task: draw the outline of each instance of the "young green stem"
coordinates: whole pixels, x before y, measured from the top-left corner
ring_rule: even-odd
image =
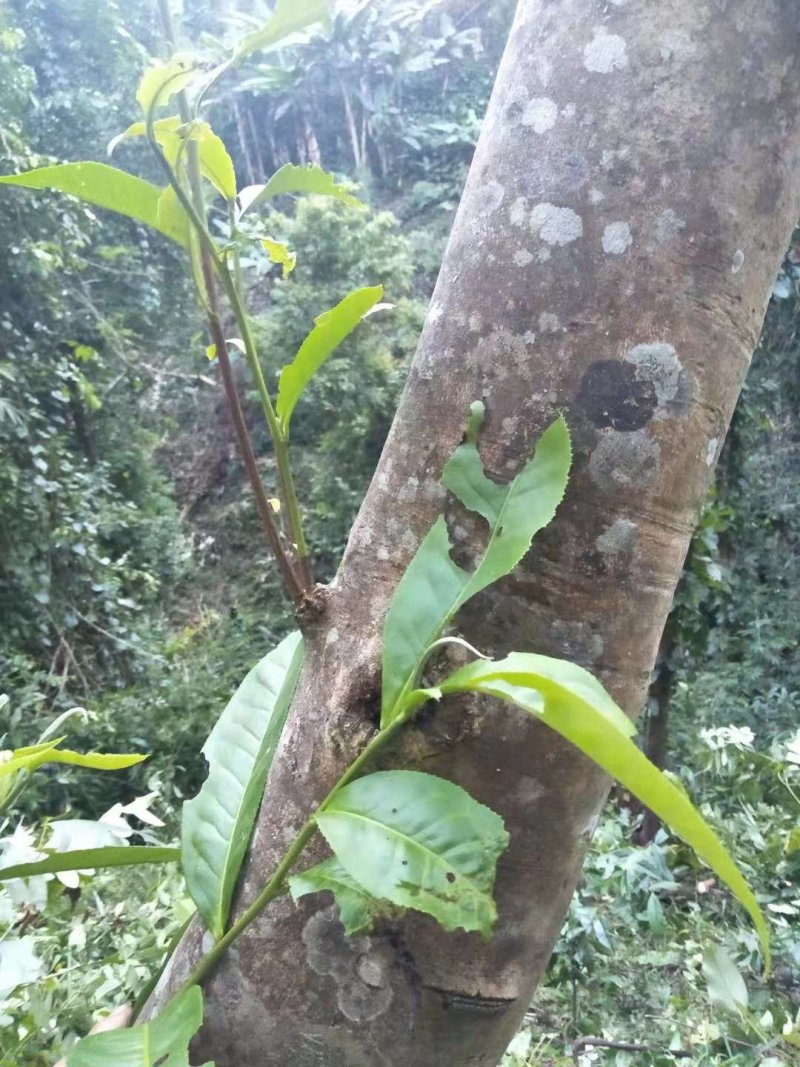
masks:
[[[268,542],[274,555],[283,581],[295,604],[300,605],[313,588],[313,581],[308,564],[308,553],[302,531],[301,520],[286,450],[287,445],[273,408],[238,287],[207,228],[199,158],[196,143],[190,139],[188,147],[188,171],[191,196],[187,195],[152,134],[152,112],[148,115],[147,134],[151,147],[198,235],[202,276],[205,290],[208,326],[216,351],[240,449]],[[279,479],[287,510],[292,538],[297,546],[298,565],[295,569],[284,548],[260,474],[239,398],[222,328],[216,284],[216,273],[220,276],[244,342],[247,358],[256,383],[275,448]],[[176,36],[168,0],[158,0],[165,34],[171,50],[176,47]],[[185,92],[178,93],[180,115],[184,123],[191,119]]]
[[[358,776],[363,768],[410,718],[410,714],[396,719],[392,724],[375,735],[346,770],[333,788],[300,829],[296,837],[278,864],[269,880],[253,902],[247,907],[224,935],[199,962],[175,995],[179,995],[191,986],[201,983],[210,973],[230,946],[264,909],[273,900],[285,891],[287,876],[316,831],[316,819],[325,809],[337,792]]]
[[[233,265],[233,280],[237,292],[243,292],[242,275],[240,256],[238,248],[235,244],[231,251],[231,258]],[[227,201],[229,233],[233,240],[236,224],[236,205],[234,200]],[[242,303],[244,307],[244,299]]]

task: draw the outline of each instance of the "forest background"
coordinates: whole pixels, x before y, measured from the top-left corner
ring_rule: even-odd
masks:
[[[56,767],[40,774],[0,833],[2,865],[10,864],[44,816],[95,821],[113,805],[135,805],[117,822],[167,844],[176,837],[180,801],[196,792],[206,772],[199,746],[241,677],[293,624],[271,560],[258,549],[257,524],[213,363],[208,361],[191,287],[173,249],[135,225],[63,197],[0,197],[0,692],[0,748],[30,745],[57,715],[77,705],[88,711],[69,720],[70,744],[77,748],[150,753],[148,762],[112,777]],[[686,848],[615,794],[597,831],[584,876],[529,1023],[506,1058],[509,1065],[571,1063],[574,1039],[587,1034],[664,1046],[653,1065],[682,1062],[666,1049],[690,1051],[692,1064],[780,1064],[795,1062],[781,1032],[800,1007],[800,662],[796,653],[800,621],[800,434],[796,415],[800,393],[800,243],[789,249],[699,531],[692,544],[653,682],[646,732],[650,757],[676,771],[737,856],[767,910],[777,935],[774,972],[759,977],[755,934]],[[358,184],[368,212],[313,198],[286,205],[274,228],[300,255],[293,273],[259,260],[251,301],[272,375],[298,346],[315,317],[355,287],[381,282],[395,310],[371,318],[329,361],[296,411],[293,441],[317,575],[331,577],[386,435],[422,321],[513,12],[512,0],[352,0],[340,3],[332,35],[248,64],[228,90],[224,136],[243,184],[260,182],[284,162],[317,162]],[[0,891],[0,1063],[49,1064],[89,1028],[94,1011],[120,1002],[143,984],[188,909],[179,873],[142,870],[101,874],[67,887],[54,878],[34,903]],[[63,160],[103,158],[110,138],[134,119],[130,102],[146,58],[161,48],[153,5],[96,0],[0,0],[0,157],[3,174]],[[191,0],[184,14],[187,31],[214,56],[220,36],[264,19],[263,5]],[[748,984],[748,1011],[707,982],[700,964],[711,940],[723,945]],[[641,1064],[640,1054],[611,1048],[579,1055],[583,1064]],[[258,427],[257,402],[246,394],[265,481],[273,482],[273,456]],[[25,959],[2,954],[9,933],[31,949]],[[121,165],[140,169],[142,156],[121,145]]]

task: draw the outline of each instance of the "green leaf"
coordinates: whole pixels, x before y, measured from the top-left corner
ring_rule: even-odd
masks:
[[[238,60],[258,51],[265,51],[283,43],[287,37],[304,30],[315,24],[322,24],[323,31],[330,28],[330,17],[328,0],[277,0],[272,14],[263,27],[246,35],[239,43],[235,50],[234,59]]]
[[[748,991],[743,978],[734,961],[725,950],[718,946],[713,945],[708,947],[704,953],[702,969],[706,981],[710,999],[720,1007],[737,1014],[747,1009],[749,1001]]]
[[[270,261],[283,266],[283,276],[285,277],[293,271],[296,264],[297,258],[296,253],[290,250],[286,244],[268,237],[262,239],[262,245],[269,257]]]
[[[33,189],[50,189],[66,193],[103,208],[115,211],[152,227],[181,245],[185,245],[185,235],[171,220],[162,224],[158,214],[158,203],[162,189],[126,172],[102,163],[90,162],[77,162],[43,167],[20,174],[0,177],[0,183],[20,186]]]
[[[226,345],[234,348],[244,354],[246,350],[243,341],[239,338],[226,338]],[[206,347],[206,356],[211,361],[215,359],[217,355],[216,344],[212,343]]]
[[[209,774],[197,796],[184,804],[182,819],[182,859],[188,889],[208,929],[217,940],[223,935],[228,918],[234,889],[247,848],[271,763],[286,717],[302,662],[303,648],[300,633],[292,633],[250,671],[222,713],[202,749],[209,763]]]
[[[191,249],[191,240],[194,235],[187,212],[181,203],[172,185],[167,185],[161,192],[157,205],[157,217],[161,229],[181,234],[181,243]]]
[[[126,1029],[91,1035],[82,1039],[68,1055],[67,1067],[161,1067],[189,1067],[189,1043],[201,1025],[203,1016],[202,992],[198,986],[193,986],[169,1002],[159,1015],[151,1021]],[[208,1062],[204,1067],[214,1067]]]
[[[428,648],[438,637],[454,613],[470,577],[450,556],[451,543],[445,517],[440,515],[424,538],[395,590],[384,625],[382,663],[382,708],[381,727],[385,728],[402,711],[404,699],[411,689]]]
[[[116,754],[94,753],[80,753],[69,750],[55,749],[47,758],[47,762],[59,762],[97,770],[119,770],[135,765],[148,758],[145,754]]]
[[[255,185],[247,187],[239,193],[240,216],[261,203],[279,195],[296,194],[308,194],[332,197],[340,200],[353,207],[363,208],[366,206],[336,180],[333,175],[314,164],[298,165],[289,163],[283,166],[273,175],[265,185]]]
[[[768,967],[770,955],[768,927],[755,896],[722,843],[692,804],[685,793],[647,759],[631,739],[631,724],[595,679],[587,684],[588,673],[573,664],[532,654],[515,653],[500,661],[476,661],[455,672],[437,685],[442,695],[466,691],[485,693],[513,703],[533,715],[573,744],[633,794],[689,845],[729,888],[750,915],[757,930]]]
[[[156,60],[144,71],[135,96],[145,116],[151,111],[168,103],[172,96],[186,88],[197,70],[194,58],[187,53],[175,53],[167,62]]]
[[[163,148],[174,140],[179,140],[174,135],[183,122],[178,115],[156,120],[153,124],[153,131],[156,142]],[[107,147],[107,153],[109,158],[119,145],[129,139],[147,136],[147,124],[143,121],[139,121],[130,125],[126,130],[112,138]],[[173,162],[174,156],[167,152],[168,159]]]
[[[784,848],[785,853],[790,855],[800,850],[800,825],[792,829],[785,843]]]
[[[207,123],[198,122],[191,125],[189,136],[198,146],[198,153],[201,170],[203,174],[226,200],[233,201],[237,194],[235,172],[232,160],[221,138],[215,134]]]
[[[381,298],[383,291],[381,286],[361,288],[352,292],[333,308],[320,315],[315,321],[315,325],[303,342],[293,361],[282,370],[279,381],[276,405],[276,411],[284,432],[288,433],[289,424],[295,406],[307,384],[336,348],[354,329]]]
[[[345,929],[346,934],[350,935],[367,928],[371,925],[374,907],[373,897],[354,880],[336,858],[330,858],[299,874],[291,876],[288,880],[290,891],[295,902],[306,895],[327,890],[333,893],[339,908],[339,917]]]
[[[153,125],[153,133],[167,160],[174,169],[183,147],[191,141],[197,145],[198,157],[202,173],[225,198],[232,201],[236,198],[236,181],[233,163],[224,143],[207,122],[197,121],[184,124],[177,115],[157,120]],[[147,136],[147,124],[141,121],[133,124],[110,141],[107,150],[110,156],[117,146],[127,139]]]
[[[497,695],[515,702],[525,702],[525,709],[541,717],[566,717],[578,707],[586,716],[597,716],[605,720],[609,727],[628,739],[636,734],[635,724],[617,705],[599,681],[587,670],[572,662],[531,653],[512,653],[501,661],[483,660],[473,662],[438,684],[442,695],[454,691],[450,686],[461,686],[465,679],[470,686],[474,679],[483,687],[496,686]],[[505,697],[506,691],[512,695]]]
[[[461,928],[489,935],[497,915],[492,895],[497,860],[509,842],[501,818],[450,781],[419,772],[394,770],[372,774],[354,781],[337,792],[317,818],[317,825],[348,874],[373,897],[430,914],[447,930]]]
[[[0,868],[0,882],[68,871],[77,871],[149,864],[160,864],[178,861],[180,857],[180,849],[157,846],[132,846],[113,846],[51,853],[41,860]]]
[[[2,753],[2,760],[0,760],[0,778],[17,774],[21,770],[31,770],[41,762],[46,761],[47,754],[51,752],[61,743],[65,740],[65,735],[53,740],[14,750],[7,750]]]
[[[510,572],[529,549],[534,535],[550,523],[565,492],[571,460],[570,436],[566,423],[561,416],[539,437],[533,457],[510,483],[499,485],[485,475],[475,442],[476,426],[467,441],[457,448],[444,469],[442,482],[467,508],[482,515],[489,525],[490,535],[484,554],[459,600],[460,606],[478,592]],[[482,416],[483,405],[473,405],[473,426]]]
[[[533,456],[510,483],[503,485],[493,482],[484,474],[474,439],[483,414],[483,404],[473,404],[466,442],[457,449],[444,469],[443,482],[469,509],[480,513],[489,523],[488,541],[471,576],[450,558],[451,543],[444,518],[440,516],[424,539],[398,585],[386,617],[383,637],[382,728],[402,713],[405,699],[413,686],[427,651],[467,599],[513,569],[530,547],[534,535],[550,522],[565,491],[571,459],[569,432],[563,418],[558,419],[539,437]]]
[[[115,770],[127,768],[145,760],[148,756],[140,754],[119,754],[79,753],[69,750],[62,750],[57,747],[65,738],[61,737],[49,742],[15,750],[0,765],[0,778],[9,775],[14,775],[23,770],[29,773],[45,763],[60,762],[100,770]]]

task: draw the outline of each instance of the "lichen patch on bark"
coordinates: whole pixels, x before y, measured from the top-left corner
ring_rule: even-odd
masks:
[[[541,240],[551,246],[564,246],[580,238],[583,233],[583,225],[580,215],[569,207],[561,207],[545,202],[538,204],[533,208],[530,219],[532,228],[537,232]]]
[[[335,905],[316,912],[305,923],[302,934],[308,965],[316,974],[328,977],[335,983],[338,1007],[346,1018],[357,1023],[371,1021],[389,1010],[393,994],[388,972],[391,966],[383,952],[374,948],[369,937],[346,937],[344,929],[338,919],[338,910]]]
[[[641,430],[629,433],[611,430],[602,436],[589,461],[589,474],[596,487],[605,492],[618,493],[627,489],[645,489],[651,487],[658,477],[661,451],[658,442]]]
[[[522,125],[530,128],[538,135],[544,134],[555,126],[558,116],[558,108],[555,102],[548,97],[534,97],[529,101],[524,110],[521,119]]]
[[[595,545],[602,554],[614,556],[621,553],[629,551],[632,547],[636,537],[637,524],[627,519],[618,518],[596,538]]]
[[[594,38],[584,47],[583,58],[585,68],[591,72],[606,74],[623,69],[628,66],[628,60],[625,39],[617,34],[608,33],[604,26],[594,30]]]
[[[652,384],[657,402],[652,417],[659,419],[683,417],[687,414],[693,391],[689,375],[683,368],[673,345],[663,342],[654,342],[634,346],[625,356],[625,361],[635,366],[637,378],[641,381]]]
[[[499,182],[492,180],[487,183],[482,190],[481,201],[477,213],[482,216],[488,216],[494,213],[499,207],[503,200],[505,195],[505,191],[503,187]]]
[[[630,226],[627,222],[619,221],[606,224],[602,237],[602,243],[603,251],[608,254],[620,255],[626,252],[631,246],[633,239]]]

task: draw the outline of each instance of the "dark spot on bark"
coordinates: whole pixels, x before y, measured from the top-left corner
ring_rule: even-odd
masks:
[[[629,162],[618,160],[611,167],[608,173],[608,177],[611,184],[617,187],[623,187],[630,181],[635,171]]]
[[[655,388],[652,382],[638,379],[635,367],[623,362],[608,360],[593,363],[583,376],[576,400],[584,410],[593,424],[599,428],[610,428],[621,431],[635,431],[647,425],[653,416],[657,405]]]
[[[379,688],[375,687],[371,687],[360,699],[360,703],[364,710],[364,718],[369,722],[373,724],[379,724],[381,716],[381,693]]]
[[[579,188],[586,184],[590,176],[590,170],[588,162],[585,156],[577,153],[570,153],[564,159],[563,179],[569,188]]]
[[[452,872],[447,872],[446,877],[446,878],[449,883],[453,883],[456,879],[456,875]]]
[[[782,185],[778,177],[773,175],[768,175],[761,180],[756,197],[756,207],[759,212],[771,217],[775,215],[779,208]]]
[[[586,551],[579,557],[579,561],[583,568],[591,573],[605,575],[608,569],[605,557],[598,551]]]
[[[506,109],[505,116],[509,123],[513,124],[521,120],[524,109],[521,103],[515,100],[510,103]]]

